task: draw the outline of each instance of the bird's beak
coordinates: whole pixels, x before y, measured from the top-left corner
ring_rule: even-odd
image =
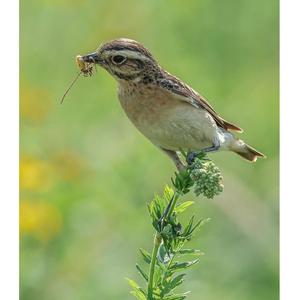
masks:
[[[86,55],[82,56],[83,61],[89,63],[101,64],[102,60],[99,56],[97,52],[93,52],[93,53]]]

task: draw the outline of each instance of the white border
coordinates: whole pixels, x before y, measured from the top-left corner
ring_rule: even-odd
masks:
[[[300,111],[300,65],[299,61],[300,51],[299,32],[300,24],[299,20],[300,6],[299,1],[286,0],[281,2],[281,23],[280,34],[281,38],[280,49],[281,53],[280,58],[280,65],[281,73],[280,77],[281,85],[280,99],[281,123],[280,138],[281,142],[280,153],[281,153],[280,174],[281,189],[280,196],[280,221],[281,225],[280,230],[280,250],[281,258],[280,267],[281,271],[280,282],[280,294],[282,300],[300,299],[300,289],[299,278],[300,266],[299,262],[300,252],[300,244],[299,240],[300,234],[300,198],[299,194],[300,182],[299,163],[300,149],[299,145]]]
[[[300,184],[299,179],[299,154],[300,150],[299,143],[300,113],[299,105],[300,101],[300,67],[299,58],[300,54],[299,33],[300,24],[299,19],[300,5],[298,1],[286,0],[281,3],[281,103],[281,191],[280,195],[281,227],[280,231],[281,241],[281,300],[300,299],[299,277],[300,267],[299,259],[300,255],[300,245],[299,241],[300,231],[300,200],[298,188]],[[0,299],[19,299],[18,280],[18,208],[17,204],[18,196],[18,83],[18,51],[19,47],[18,42],[19,27],[18,12],[19,5],[17,1],[6,1],[0,12],[0,27],[1,45],[0,49],[1,65],[1,96],[2,102],[0,122],[1,137],[0,172],[1,191],[0,228],[1,243],[0,252]]]
[[[18,101],[19,45],[19,21],[18,10],[19,4],[16,0],[1,2],[0,19],[0,30],[1,44],[0,48],[1,66],[0,79],[1,87],[0,92],[1,102],[0,131],[1,150],[0,157],[0,189],[1,193],[0,216],[0,299],[8,299],[10,300],[19,299],[18,277],[19,277],[19,258],[18,250],[19,246],[18,237],[18,147],[19,142],[18,109]]]

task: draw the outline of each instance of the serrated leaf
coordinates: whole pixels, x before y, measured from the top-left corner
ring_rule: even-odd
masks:
[[[185,202],[184,202],[176,206],[174,210],[175,213],[178,214],[182,213],[184,211],[190,206],[194,204],[194,201],[187,201]]]
[[[199,262],[199,259],[194,259],[196,260],[185,262],[175,262],[175,263],[171,265],[170,269],[171,271],[175,271],[177,272],[181,270],[183,270],[192,266]]]
[[[151,256],[145,249],[141,248],[139,250],[143,257],[144,261],[148,264],[152,263],[151,262]]]
[[[148,276],[137,263],[136,266],[136,267],[140,275],[148,282],[148,278],[149,280]]]

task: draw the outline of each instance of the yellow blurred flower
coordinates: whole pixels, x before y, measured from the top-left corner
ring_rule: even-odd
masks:
[[[20,204],[20,233],[21,237],[28,234],[33,236],[39,240],[44,242],[49,240],[55,236],[60,232],[62,225],[62,217],[60,212],[57,207],[50,203],[44,202],[40,202],[23,200]]]
[[[20,161],[20,189],[39,190],[45,190],[49,189],[53,182],[52,177],[51,179],[53,173],[52,168],[47,162],[39,160],[34,158],[28,157],[23,157]]]
[[[56,171],[62,179],[67,180],[71,180],[79,177],[83,175],[83,172],[85,168],[85,163],[74,153],[70,151],[65,151],[57,153],[56,153],[53,158],[53,164],[52,164]]]

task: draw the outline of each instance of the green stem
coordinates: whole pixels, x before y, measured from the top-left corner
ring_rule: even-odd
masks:
[[[152,253],[150,267],[149,271],[148,290],[148,300],[153,300],[153,280],[154,276],[155,266],[157,255],[158,250],[161,243],[162,239],[158,232],[155,233],[154,241],[154,245]]]
[[[162,239],[159,233],[157,231],[155,234],[154,241],[154,245],[151,257],[150,269],[149,270],[148,290],[148,300],[153,300],[153,280],[155,268],[155,265],[157,257],[157,253],[160,245],[162,241]],[[177,202],[179,198],[179,194],[176,190],[171,200],[171,205],[164,219],[168,219],[173,212]]]

